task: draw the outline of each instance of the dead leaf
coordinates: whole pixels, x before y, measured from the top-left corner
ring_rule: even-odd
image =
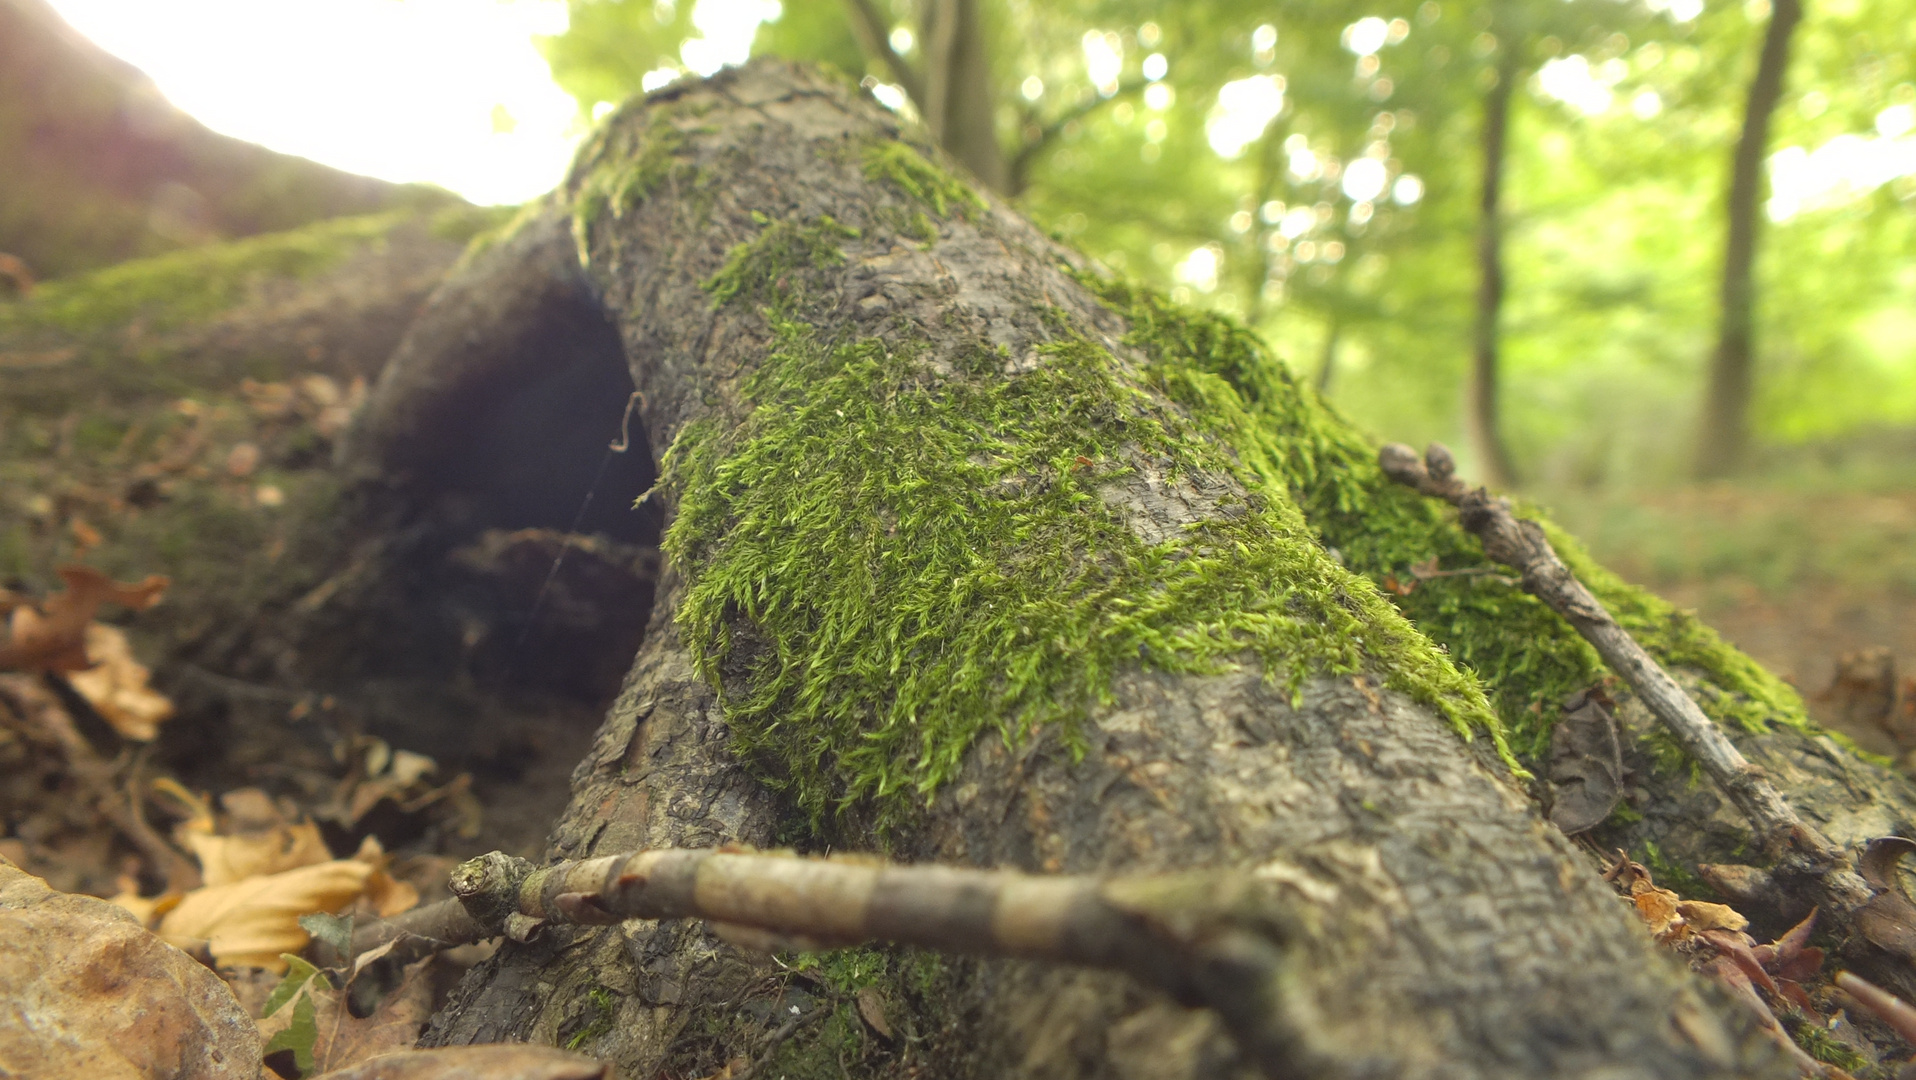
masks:
[[[74,517],[69,520],[68,529],[76,544],[76,558],[88,550],[99,546],[104,539],[101,533],[84,519]]]
[[[1683,921],[1678,909],[1679,898],[1675,892],[1665,889],[1651,887],[1635,893],[1632,898],[1639,916],[1654,937],[1663,940],[1670,936],[1682,926]]]
[[[305,1076],[348,1068],[392,1052],[412,1047],[432,1010],[432,982],[425,972],[433,960],[429,957],[407,967],[397,985],[363,1018],[353,1016],[346,1006],[346,996],[309,965],[294,956],[292,971],[267,1001],[258,1028],[266,1041],[268,1065],[275,1073]]]
[[[83,670],[91,665],[86,649],[86,629],[100,606],[111,601],[133,610],[142,610],[157,602],[170,580],[154,574],[137,584],[120,584],[93,568],[72,564],[57,569],[66,589],[47,598],[37,609],[30,605],[16,606],[11,613],[9,641],[0,646],[0,670],[71,672]]]
[[[1675,907],[1691,930],[1698,932],[1710,930],[1741,931],[1748,927],[1749,920],[1730,906],[1700,901],[1680,901]]]
[[[203,942],[220,966],[259,967],[279,972],[286,968],[280,954],[300,952],[310,937],[297,921],[301,915],[337,911],[361,895],[374,871],[372,864],[356,859],[332,861],[194,890],[163,918],[158,931],[166,940],[185,947]]]
[[[523,1044],[497,1044],[409,1051],[384,1055],[350,1068],[324,1074],[315,1080],[613,1080],[612,1066],[587,1057],[554,1048]]]
[[[0,996],[9,1006],[0,1010],[0,1074],[11,1076],[79,1076],[94,1080],[163,1076],[248,1080],[258,1075],[260,1045],[256,1029],[227,988],[203,965],[144,930],[133,916],[102,900],[54,892],[42,881],[0,859]]]
[[[225,460],[224,467],[228,475],[237,479],[247,477],[257,470],[262,456],[259,445],[249,442],[241,442],[232,447]]]
[[[309,821],[297,823],[279,823],[265,829],[241,831],[228,836],[184,827],[177,837],[199,861],[206,886],[218,886],[331,861],[332,857],[316,825]]]
[[[888,1042],[894,1039],[893,1031],[889,1025],[884,1010],[882,1000],[875,988],[868,986],[859,990],[856,996],[856,1004],[861,1017],[874,1031]]]
[[[92,621],[85,628],[85,652],[93,667],[69,674],[68,683],[124,738],[139,741],[150,741],[157,737],[159,724],[173,716],[175,709],[171,700],[148,686],[152,671],[134,659],[127,636],[119,628]]]
[[[1407,596],[1413,593],[1417,586],[1417,580],[1401,581],[1393,575],[1386,575],[1380,586],[1386,591],[1399,596]]]
[[[1552,731],[1549,773],[1555,795],[1549,818],[1568,836],[1593,828],[1609,816],[1622,798],[1622,763],[1614,718],[1593,693],[1586,690],[1568,697],[1563,704],[1563,714]]]

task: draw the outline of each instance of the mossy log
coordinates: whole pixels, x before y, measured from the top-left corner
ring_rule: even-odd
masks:
[[[1620,694],[1629,798],[1582,846],[1545,822],[1540,771],[1563,697],[1604,681],[1597,657],[1541,604],[1489,573],[1419,577],[1415,568],[1482,569],[1483,551],[1444,507],[1384,478],[1374,447],[1231,321],[1183,310],[1114,279],[938,167],[935,155],[855,89],[772,62],[654,92],[608,119],[560,190],[469,250],[406,329],[338,467],[305,456],[283,534],[298,558],[206,565],[175,611],[175,658],[261,688],[336,686],[409,749],[451,755],[504,699],[486,678],[564,659],[469,646],[476,612],[444,568],[520,528],[666,548],[658,591],[598,591],[617,616],[574,643],[624,665],[643,617],[645,635],[551,834],[550,859],[720,843],[882,851],[900,859],[1078,874],[1231,866],[1283,884],[1288,976],[1279,1023],[1308,1075],[1788,1075],[1745,1014],[1657,950],[1599,879],[1591,849],[1626,848],[1690,896],[1696,863],[1759,862],[1746,826]],[[1106,974],[879,949],[771,959],[733,949],[695,924],[634,922],[509,944],[468,978],[426,1035],[435,1044],[518,1038],[582,1048],[634,1075],[708,1076],[744,1059],[777,1076],[1229,1076],[1245,1066],[1216,1021]],[[1793,691],[1685,614],[1610,575],[1553,531],[1565,560],[1819,829],[1844,846],[1916,826],[1909,782],[1810,726]],[[183,378],[278,378],[300,369],[301,338],[231,353],[151,348],[169,300],[67,327],[40,296],[0,313],[0,374],[12,404],[6,436],[45,463],[13,466],[28,493],[68,482],[74,450],[110,461],[127,434],[63,435],[54,418],[97,394],[59,371],[84,356],[131,413],[173,401]],[[130,572],[171,571],[151,530],[188,528],[227,494],[217,477],[109,534],[99,559]],[[22,498],[2,505],[10,574],[43,575],[64,543]],[[456,682],[423,723],[370,676]],[[607,453],[634,388],[633,451]],[[1801,913],[1740,900],[1761,931]],[[349,327],[359,309],[343,304],[320,324]],[[552,713],[543,739],[564,745],[563,716]]]
[[[1597,879],[1594,861],[1542,820],[1526,765],[1541,759],[1562,695],[1602,680],[1595,657],[1539,603],[1487,574],[1431,579],[1393,605],[1379,585],[1434,557],[1453,569],[1484,561],[1447,511],[1385,480],[1370,444],[1229,321],[1181,310],[1114,280],[938,167],[893,118],[829,80],[769,62],[633,102],[594,136],[562,190],[448,282],[396,355],[356,436],[357,469],[424,492],[485,436],[460,395],[527,378],[515,343],[603,318],[637,389],[646,442],[660,463],[667,563],[644,644],[552,835],[550,858],[717,843],[883,849],[900,858],[1081,873],[1233,865],[1292,883],[1286,1029],[1306,1075],[1782,1075],[1745,1017],[1660,954]],[[587,1049],[634,1075],[707,1075],[743,1059],[783,1075],[1200,1076],[1244,1067],[1214,1021],[1103,974],[865,950],[786,962],[740,953],[696,926],[636,922],[513,943],[469,978],[426,1036],[434,1044],[521,1038]],[[1810,727],[1793,692],[1688,617],[1598,569],[1565,539],[1566,558],[1816,821],[1845,844],[1911,821],[1909,786]],[[1725,862],[1748,833],[1675,763],[1640,761],[1632,807],[1602,828],[1600,841]],[[875,1000],[898,1039],[870,1033]]]

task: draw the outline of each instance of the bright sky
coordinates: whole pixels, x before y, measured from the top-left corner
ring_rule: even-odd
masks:
[[[217,131],[358,173],[390,180],[435,182],[479,203],[517,203],[548,190],[560,180],[583,129],[574,101],[555,85],[531,38],[564,31],[568,22],[565,0],[51,0],[55,8],[84,35],[148,73],[170,101]],[[760,0],[700,0],[695,20],[705,39],[688,45],[686,67],[703,72],[744,59],[760,18],[777,16],[778,7]]]

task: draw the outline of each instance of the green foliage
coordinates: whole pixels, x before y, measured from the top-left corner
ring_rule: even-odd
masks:
[[[1146,542],[1104,495],[1144,461],[1165,469],[1172,483],[1243,472],[1237,456],[1182,414],[1128,388],[1113,356],[1060,322],[1038,368],[1006,378],[1002,359],[987,355],[938,380],[919,356],[926,342],[822,339],[802,319],[808,268],[832,261],[816,243],[842,226],[771,223],[756,241],[739,247],[709,286],[717,298],[767,300],[774,341],[741,390],[751,410],[732,425],[700,420],[683,429],[662,467],[680,502],[663,546],[689,577],[679,622],[700,671],[720,684],[737,747],[818,824],[834,810],[868,802],[890,824],[952,777],[976,737],[1021,738],[1043,723],[1060,725],[1070,743],[1089,704],[1109,699],[1112,676],[1134,663],[1187,674],[1226,671],[1248,656],[1295,692],[1311,674],[1384,673],[1390,685],[1450,716],[1460,730],[1499,731],[1479,689],[1404,622],[1368,581],[1350,575],[1324,554],[1282,485],[1265,484],[1248,504],[1223,496],[1214,517],[1160,542]],[[1162,377],[1226,402],[1235,391],[1216,374],[1167,356]],[[1240,434],[1256,429],[1238,405]]]
[[[1518,81],[1507,159],[1506,305],[1502,326],[1506,434],[1530,475],[1551,484],[1636,484],[1674,477],[1690,457],[1695,395],[1713,342],[1723,180],[1764,18],[1758,5],[1708,5],[1693,19],[1611,0],[1313,4],[1207,0],[1168,7],[1136,0],[981,4],[1002,146],[1019,164],[1019,208],[1108,265],[1188,302],[1240,316],[1304,371],[1323,370],[1345,415],[1399,439],[1458,441],[1459,390],[1470,349],[1480,118],[1487,83],[1505,65]],[[1864,194],[1834,197],[1766,227],[1762,250],[1757,426],[1772,441],[1824,440],[1869,426],[1916,424],[1916,377],[1912,377],[1916,175]],[[1772,146],[1813,149],[1841,136],[1874,140],[1878,113],[1916,102],[1916,24],[1888,0],[1808,7]],[[555,75],[587,106],[633,93],[643,72],[677,65],[690,2],[572,0],[572,30],[550,46]],[[793,5],[761,30],[756,48],[894,82],[888,67],[859,54],[840,3]],[[1209,137],[1227,84],[1281,76],[1284,108],[1232,156],[1214,150]],[[1421,198],[1400,202],[1390,190],[1359,205],[1342,181],[1366,157],[1421,182]],[[1537,74],[1550,61],[1582,62],[1608,107],[1588,112],[1554,97]],[[1348,28],[1366,16],[1403,22],[1366,61],[1346,48]],[[1114,86],[1094,87],[1084,45],[1090,31],[1122,57]],[[900,5],[890,16],[925,42],[922,6]],[[1168,64],[1149,98],[1144,61],[1156,53]],[[900,232],[925,240],[929,223],[897,222]]]

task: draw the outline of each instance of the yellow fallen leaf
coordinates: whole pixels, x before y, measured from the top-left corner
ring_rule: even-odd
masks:
[[[295,824],[283,824],[267,830],[226,835],[190,832],[182,838],[200,864],[205,885],[222,885],[326,862],[332,859],[317,826],[309,821]]]
[[[1734,909],[1726,905],[1697,901],[1681,901],[1675,907],[1690,929],[1697,932],[1715,929],[1734,931],[1740,931],[1748,928],[1749,920]]]
[[[73,672],[68,677],[69,683],[123,738],[148,742],[157,736],[159,724],[172,716],[175,710],[172,701],[149,686],[150,670],[135,659],[125,634],[115,627],[93,621],[85,627],[84,650],[92,668]]]
[[[1683,920],[1678,910],[1679,898],[1673,891],[1659,888],[1648,888],[1637,892],[1632,898],[1639,916],[1654,937],[1661,939],[1682,927]]]
[[[302,915],[336,911],[359,897],[376,869],[370,862],[347,858],[194,890],[160,921],[159,934],[167,940],[188,949],[203,941],[219,965],[285,970],[280,953],[297,953],[306,946],[310,936],[297,922]]]

